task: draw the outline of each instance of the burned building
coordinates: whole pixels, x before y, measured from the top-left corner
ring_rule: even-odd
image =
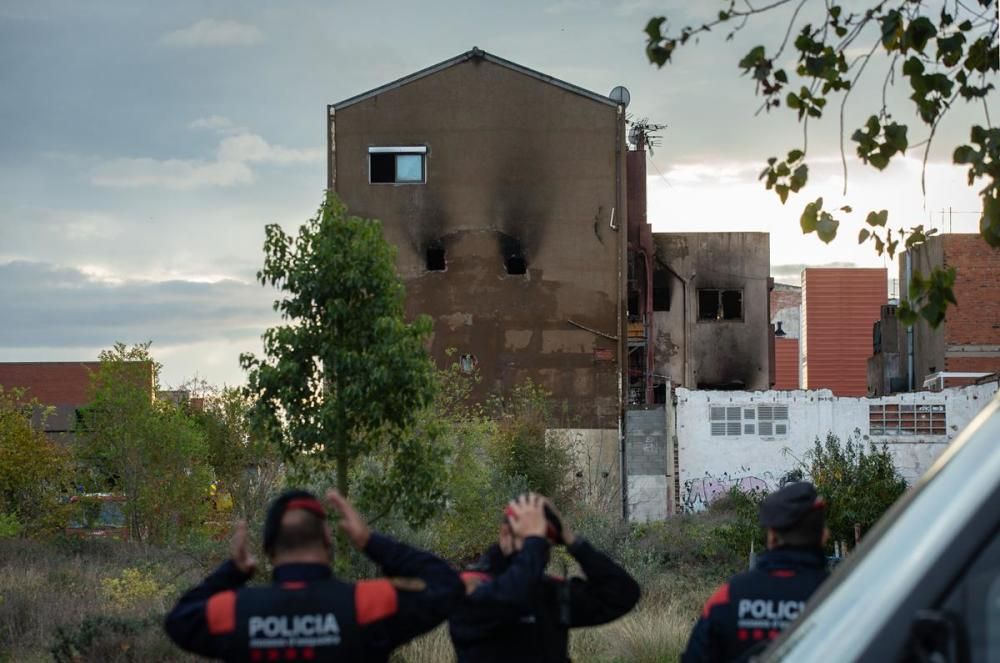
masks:
[[[772,385],[772,330],[769,317],[769,295],[772,284],[770,277],[769,238],[768,233],[746,232],[742,233],[653,233],[655,253],[652,275],[654,326],[654,366],[658,382],[668,381],[674,386],[702,389],[766,390]]]
[[[872,356],[868,359],[868,385],[870,395],[881,395],[904,391],[962,386],[1000,372],[1000,278],[1000,251],[991,247],[977,233],[936,235],[900,254],[899,283],[907,285],[914,274],[921,274],[925,279],[935,267],[954,267],[956,275],[953,291],[959,304],[948,307],[945,320],[934,329],[922,317],[910,328],[898,322],[896,306],[883,306],[879,320],[873,326]]]
[[[465,369],[480,372],[479,395],[505,390],[529,378],[550,390],[567,428],[616,429],[620,422],[625,326],[624,300],[626,195],[624,109],[618,102],[474,48],[461,55],[328,107],[328,187],[339,195],[352,214],[380,220],[387,240],[397,248],[396,266],[406,286],[408,315],[429,314],[435,322],[430,351],[440,366],[457,359]]]

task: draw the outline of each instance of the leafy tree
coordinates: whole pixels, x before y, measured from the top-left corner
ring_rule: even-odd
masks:
[[[8,532],[18,531],[27,535],[43,534],[59,530],[66,525],[68,514],[62,499],[70,485],[70,458],[65,448],[47,438],[42,430],[32,425],[32,414],[41,411],[41,406],[35,401],[25,400],[23,390],[14,389],[6,391],[0,385],[0,518],[6,525]]]
[[[314,464],[333,466],[338,490],[346,496],[350,493],[352,473],[365,458],[379,464],[388,473],[381,478],[368,473],[363,496],[393,508],[403,508],[414,521],[425,517],[428,512],[408,499],[437,501],[437,454],[427,446],[433,442],[412,434],[415,417],[434,399],[435,371],[423,344],[431,329],[430,319],[422,315],[410,324],[404,320],[404,288],[395,271],[394,250],[383,238],[379,222],[347,215],[346,207],[330,193],[316,215],[300,227],[297,238],[289,235],[278,225],[266,226],[264,267],[256,274],[262,285],[276,286],[284,295],[273,304],[286,324],[268,329],[263,336],[265,359],[247,353],[240,356],[241,364],[248,372],[248,391],[255,398],[253,420],[291,462],[307,457]],[[404,486],[408,500],[405,505],[392,496]]]
[[[201,401],[201,407],[189,407],[189,415],[199,426],[206,440],[209,460],[220,489],[231,497],[234,512],[240,517],[252,522],[262,521],[267,503],[280,487],[283,476],[280,454],[271,441],[252,428],[249,419],[253,403],[243,389],[232,387],[215,388],[202,383],[194,385],[186,385]]]
[[[820,495],[828,500],[827,523],[835,541],[854,541],[854,524],[859,523],[866,532],[906,490],[906,483],[897,470],[887,445],[876,446],[874,442],[870,442],[867,451],[861,440],[849,437],[844,444],[831,432],[822,443],[818,438],[808,458],[808,472]]]
[[[151,359],[149,342],[130,347],[118,342],[113,349],[100,352],[100,368],[92,374],[90,401],[82,413],[79,431],[78,458],[90,476],[88,482],[93,489],[123,493],[126,499],[125,508],[131,536],[139,540],[163,541],[177,538],[203,525],[208,508],[208,492],[212,479],[205,437],[191,418],[176,404],[155,398],[159,365]]]
[[[737,64],[753,81],[756,93],[762,97],[761,111],[787,107],[803,125],[803,146],[791,149],[784,158],[770,156],[760,176],[768,190],[774,190],[782,202],[805,187],[809,176],[806,140],[809,120],[822,118],[829,110],[827,104],[838,96],[845,195],[847,165],[844,147],[844,109],[854,89],[880,51],[890,62],[883,81],[881,102],[863,125],[851,134],[859,159],[880,171],[909,148],[922,146],[925,166],[938,125],[957,100],[983,105],[985,124],[971,126],[970,143],[954,147],[953,163],[969,166],[967,183],[983,185],[980,235],[991,246],[1000,248],[1000,128],[992,127],[986,97],[993,88],[999,67],[997,0],[925,2],[921,0],[870,0],[864,10],[852,11],[838,1],[778,0],[758,6],[726,0],[714,20],[670,32],[667,17],[654,17],[646,24],[647,58],[659,68],[670,62],[677,49],[719,26],[728,26],[727,41],[753,17],[787,7],[792,13],[776,47],[754,46]],[[909,299],[901,302],[898,316],[909,325],[922,317],[935,327],[943,320],[949,303],[954,304],[954,267],[936,267],[926,276],[916,271],[908,285]],[[935,231],[918,227],[890,229],[886,209],[869,213],[857,241],[872,243],[877,253],[893,257],[901,241],[908,248],[922,243]],[[914,110],[927,131],[926,138],[916,143],[908,125],[895,120],[886,103],[886,88],[898,79],[908,81]],[[806,204],[800,220],[803,233],[815,233],[823,242],[830,242],[838,232],[837,210],[825,209],[822,197]],[[795,51],[796,66],[790,70],[781,65],[787,47]],[[819,21],[809,21],[803,11],[807,4],[818,5]],[[850,205],[839,209],[850,214]]]
[[[515,386],[508,395],[494,397],[489,403],[496,425],[496,431],[488,447],[492,461],[504,476],[522,478],[528,489],[551,497],[559,504],[567,495],[573,459],[561,436],[546,433],[553,419],[548,391],[529,380],[523,384]]]

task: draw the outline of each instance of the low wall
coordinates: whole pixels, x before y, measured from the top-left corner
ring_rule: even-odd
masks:
[[[948,444],[998,392],[997,382],[934,392],[916,392],[876,398],[834,397],[830,390],[745,392],[676,390],[676,432],[678,443],[679,487],[678,510],[699,511],[735,486],[745,491],[756,489],[775,490],[788,472],[808,462],[807,456],[817,439],[823,440],[830,432],[846,442],[847,437],[887,444],[902,475],[911,483],[924,473]]]

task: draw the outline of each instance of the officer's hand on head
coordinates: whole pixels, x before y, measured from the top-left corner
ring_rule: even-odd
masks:
[[[561,537],[563,545],[570,546],[575,542],[575,535],[565,518],[550,499],[544,497],[544,503],[554,515],[558,518],[561,528]]]
[[[230,548],[231,558],[238,570],[247,575],[251,575],[255,572],[257,562],[253,555],[249,553],[247,544],[248,536],[248,527],[245,520],[239,520],[235,525],[231,541]]]
[[[327,499],[331,506],[340,516],[339,527],[343,530],[354,547],[359,550],[363,550],[369,541],[371,533],[369,527],[350,502],[334,489],[329,489],[327,493]]]
[[[509,522],[512,533],[516,536],[524,538],[532,536],[545,537],[547,529],[547,525],[544,513],[544,503],[542,497],[533,493],[529,493],[511,501],[508,506],[510,514]]]

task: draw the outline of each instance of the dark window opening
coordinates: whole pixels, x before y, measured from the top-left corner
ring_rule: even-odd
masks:
[[[698,291],[698,319],[703,321],[718,320],[742,320],[743,316],[742,303],[742,290],[724,290],[704,289]]]
[[[722,312],[722,318],[726,320],[737,320],[742,319],[743,315],[742,310],[742,292],[738,290],[730,290],[721,292]]]
[[[505,265],[507,273],[513,275],[522,275],[526,274],[526,262],[523,256],[519,255],[508,256],[505,262]]]
[[[426,250],[426,269],[429,271],[444,271],[446,268],[446,262],[445,251],[443,247],[431,247]]]
[[[370,155],[370,181],[373,183],[391,183],[395,182],[395,154],[387,153],[374,153]]]
[[[666,404],[666,386],[665,382],[660,384],[655,384],[653,388],[653,404]]]
[[[669,273],[663,270],[654,270],[653,275],[653,311],[670,311],[670,293],[669,286],[670,282]]]
[[[639,295],[638,290],[630,289],[628,293],[627,302],[627,311],[629,315],[638,315],[639,311]]]
[[[698,320],[718,320],[718,316],[719,302],[718,291],[714,290],[698,290],[699,313]]]

